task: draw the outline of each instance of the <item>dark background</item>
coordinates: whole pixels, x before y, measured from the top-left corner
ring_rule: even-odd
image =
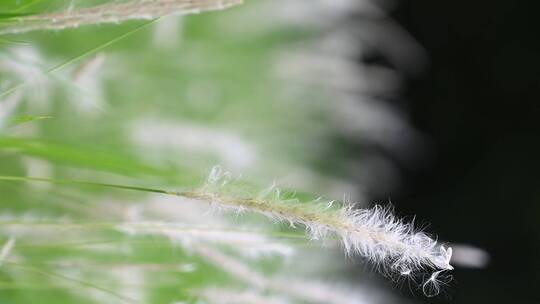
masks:
[[[392,16],[426,49],[429,63],[422,73],[409,79],[405,97],[412,122],[427,138],[430,152],[423,169],[405,170],[404,190],[391,200],[398,202],[400,213],[415,214],[431,223],[428,231],[436,231],[441,239],[476,245],[487,250],[491,256],[491,262],[486,269],[458,269],[454,271],[454,280],[444,295],[431,299],[415,296],[417,300],[434,303],[540,303],[540,186],[540,126],[539,120],[540,58],[540,11],[536,1],[448,1],[412,0],[400,2]]]

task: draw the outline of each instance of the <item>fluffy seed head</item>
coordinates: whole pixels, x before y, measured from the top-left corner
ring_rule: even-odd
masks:
[[[432,273],[426,283],[435,285],[440,274],[453,268],[450,264],[452,249],[438,244],[436,240],[425,233],[416,229],[412,223],[407,223],[395,216],[391,209],[378,206],[368,209],[356,209],[350,204],[337,204],[319,199],[308,203],[303,203],[296,199],[285,199],[279,188],[273,186],[253,198],[246,195],[240,191],[235,193],[234,185],[237,181],[229,173],[222,171],[220,167],[215,167],[211,172],[204,187],[195,191],[179,193],[181,195],[195,199],[208,201],[219,208],[239,212],[249,211],[262,214],[274,220],[289,223],[292,227],[304,226],[311,239],[315,240],[324,239],[334,236],[339,237],[347,255],[359,255],[369,260],[389,275],[400,275],[413,278],[422,277],[427,273]]]

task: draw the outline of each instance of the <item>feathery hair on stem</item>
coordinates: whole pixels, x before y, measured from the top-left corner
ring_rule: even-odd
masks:
[[[178,194],[189,198],[211,202],[218,207],[238,212],[249,211],[262,214],[272,219],[288,223],[292,226],[301,225],[305,226],[310,235],[311,239],[323,239],[333,235],[339,237],[347,254],[359,254],[384,269],[386,273],[414,277],[423,276],[427,271],[431,272],[429,282],[434,284],[438,275],[453,268],[450,264],[452,249],[438,244],[436,240],[416,229],[412,223],[407,223],[395,217],[390,209],[379,206],[369,209],[354,209],[352,205],[334,206],[333,202],[325,202],[318,200],[308,203],[302,203],[296,199],[284,199],[279,189],[273,186],[262,193],[256,198],[244,196],[234,192],[234,181],[229,173],[223,171],[218,167],[214,167],[211,172],[204,187],[198,190]]]
[[[230,173],[222,171],[220,167],[214,167],[204,185],[198,189],[178,192],[151,188],[73,180],[63,180],[32,177],[0,176],[0,180],[9,181],[29,181],[107,187],[177,196],[210,203],[220,209],[231,210],[239,213],[248,211],[261,214],[277,221],[289,223],[293,227],[298,225],[304,226],[312,239],[323,239],[334,236],[339,237],[348,255],[358,254],[369,260],[389,275],[400,275],[414,279],[430,277],[422,283],[426,295],[433,296],[439,292],[439,285],[444,282],[446,276],[440,276],[453,268],[450,264],[452,249],[439,244],[436,239],[415,228],[413,223],[407,223],[394,216],[390,209],[378,206],[368,209],[355,209],[349,204],[337,204],[319,199],[309,202],[302,202],[295,198],[285,198],[281,193],[280,189],[273,186],[256,196],[243,192],[240,186]]]
[[[141,20],[154,19],[169,15],[181,15],[194,14],[206,11],[218,10],[222,10],[242,3],[242,0],[131,0],[118,3],[108,3],[86,8],[50,13],[31,15],[13,18],[14,23],[3,28],[0,28],[0,35],[5,34],[13,34],[29,32],[37,30],[61,30],[71,28],[76,28],[85,25],[91,25],[111,23],[119,23],[130,20]]]

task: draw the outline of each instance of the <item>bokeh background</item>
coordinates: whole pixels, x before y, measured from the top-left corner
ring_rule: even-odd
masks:
[[[257,196],[274,183],[303,197],[318,197],[349,201],[364,209],[376,203],[394,205],[397,214],[411,220],[455,246],[457,261],[454,279],[437,297],[427,298],[416,283],[384,277],[359,258],[346,258],[335,243],[306,242],[300,231],[273,224],[262,217],[225,215],[191,202],[104,188],[0,182],[0,216],[2,243],[15,236],[17,242],[0,270],[0,303],[124,303],[124,299],[94,287],[103,287],[143,303],[241,303],[253,303],[262,295],[271,303],[538,303],[540,229],[538,199],[539,135],[537,95],[540,42],[535,38],[534,6],[500,1],[467,4],[420,1],[292,0],[248,0],[243,6],[225,11],[182,17],[167,17],[147,25],[142,21],[4,36],[0,43],[0,87],[3,92],[23,82],[26,86],[0,99],[0,175],[31,176],[108,182],[168,189],[199,187],[215,164],[236,175],[244,175]],[[144,223],[148,221],[191,225],[196,228],[263,229],[266,233],[239,240],[239,235],[197,233],[188,237],[174,230],[118,228],[121,223]],[[20,0],[0,3],[1,12],[36,13],[74,9],[108,1]],[[101,49],[103,45],[136,28],[129,36]],[[9,27],[9,14],[3,14],[0,29]],[[278,281],[264,285],[258,275]]]

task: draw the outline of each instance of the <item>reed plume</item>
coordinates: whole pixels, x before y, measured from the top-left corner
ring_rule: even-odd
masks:
[[[317,200],[312,202],[303,203],[296,199],[284,199],[279,189],[273,186],[256,197],[247,197],[230,190],[234,182],[229,173],[222,171],[219,167],[215,167],[210,174],[204,187],[198,190],[177,193],[181,196],[209,202],[220,208],[237,212],[242,212],[246,211],[258,213],[275,220],[288,223],[292,226],[304,226],[309,234],[310,238],[316,240],[336,236],[341,239],[342,244],[347,254],[351,255],[358,254],[374,263],[387,273],[413,277],[424,276],[426,271],[431,273],[426,283],[435,284],[440,273],[454,269],[450,264],[452,249],[439,244],[435,239],[414,227],[414,223],[407,223],[395,216],[390,209],[379,206],[368,209],[356,209],[350,204],[335,206],[332,201]]]
[[[119,23],[131,20],[150,20],[170,15],[183,15],[194,14],[207,11],[222,10],[242,3],[242,0],[133,0],[117,3],[108,3],[85,8],[71,10],[18,17],[12,19],[12,23],[4,28],[0,28],[0,35],[7,34],[16,34],[29,32],[39,30],[60,30],[72,28],[76,28],[86,25],[92,25],[112,23]]]

